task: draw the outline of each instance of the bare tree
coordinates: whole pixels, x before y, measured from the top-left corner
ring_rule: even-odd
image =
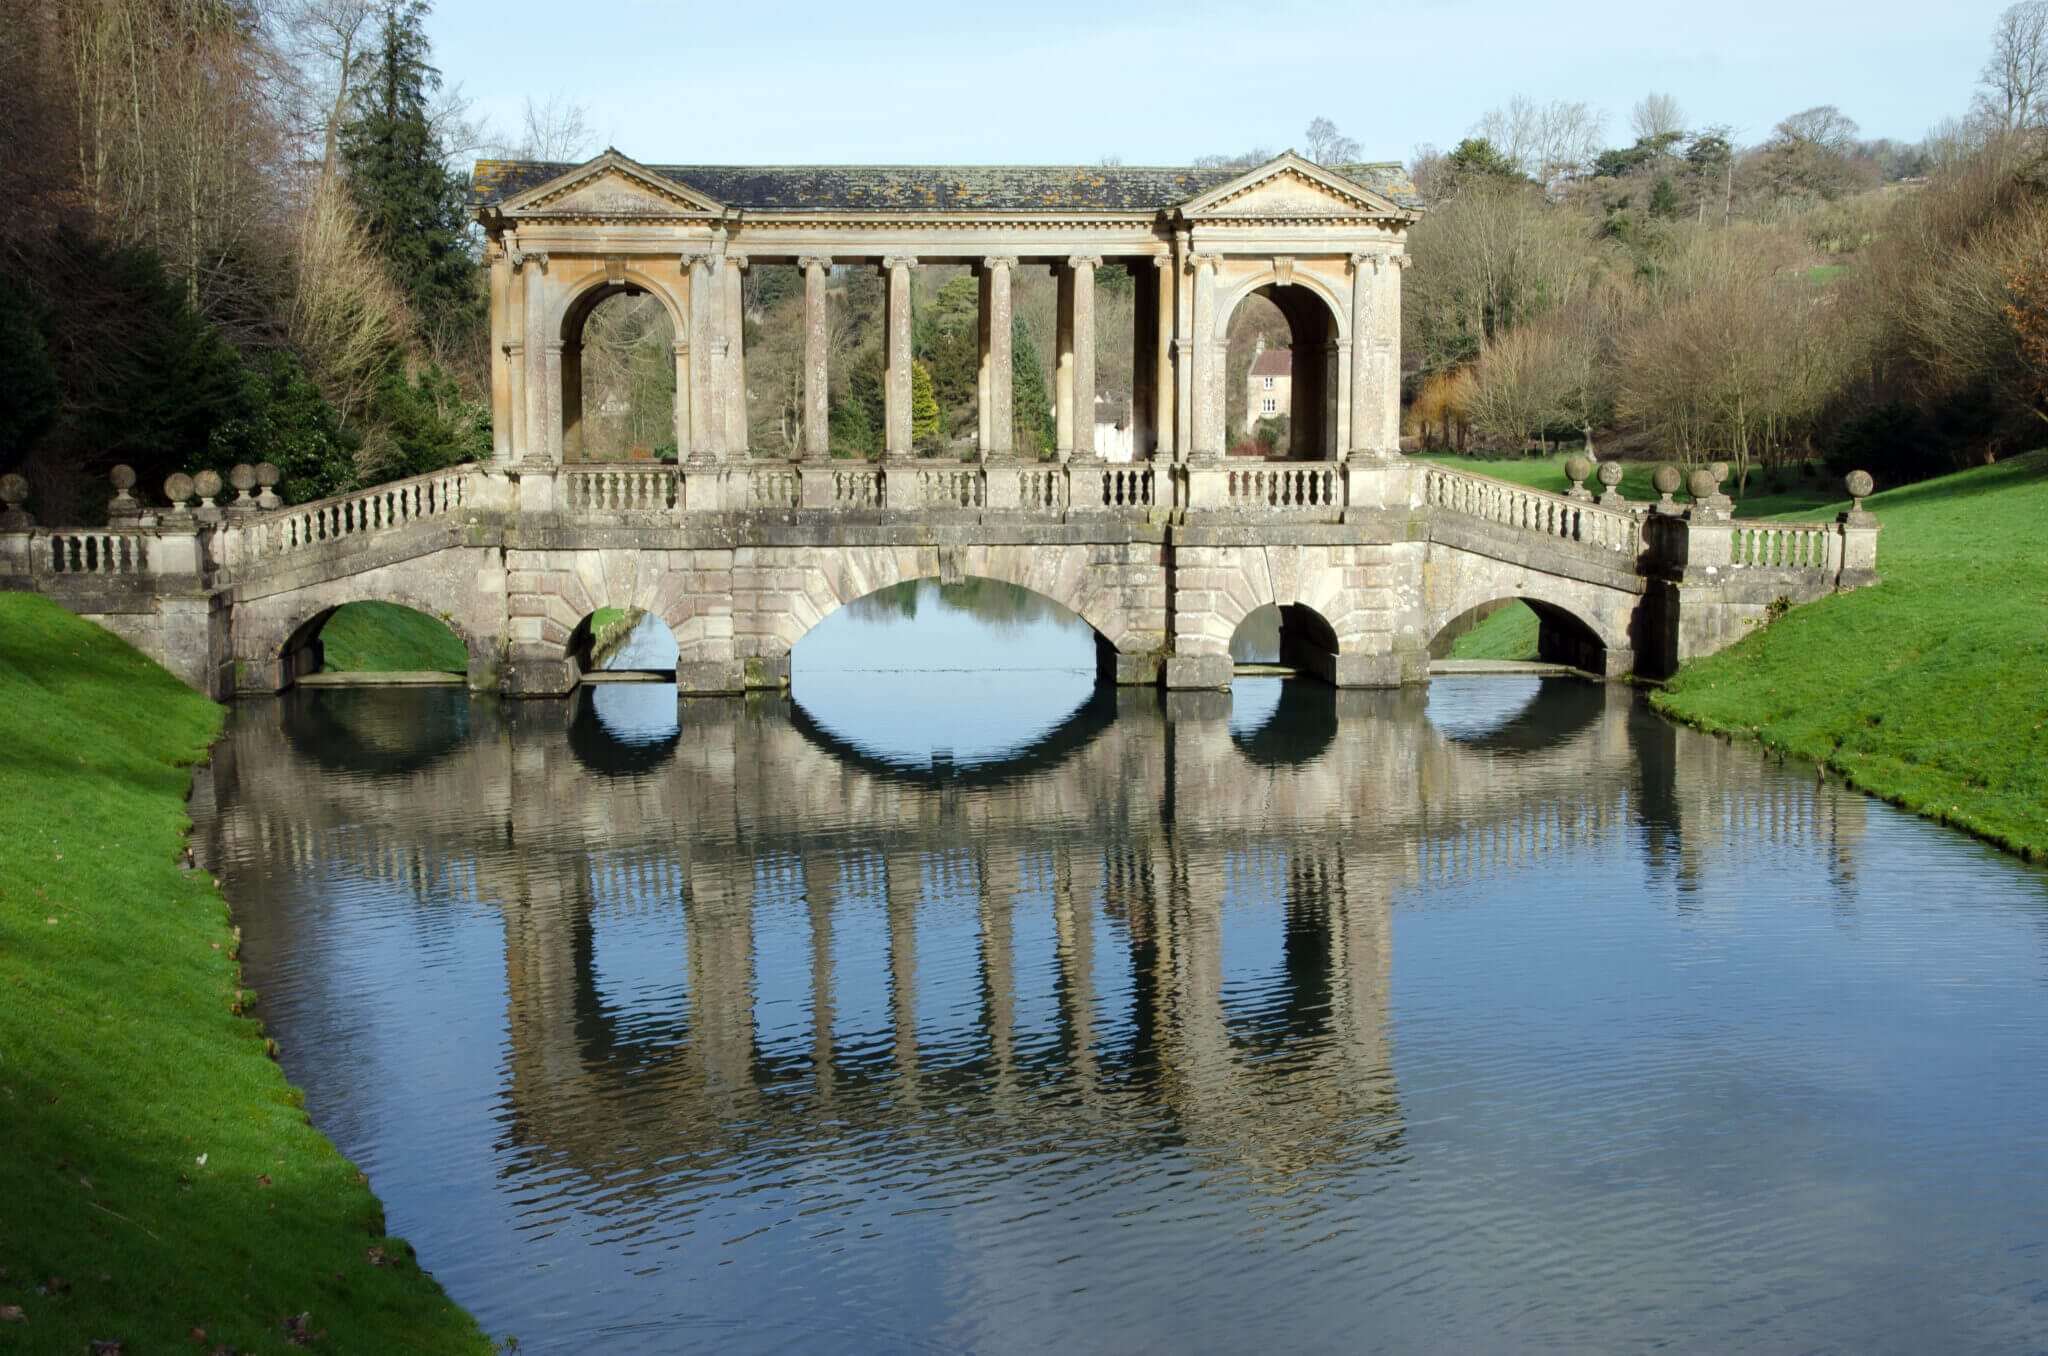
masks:
[[[1342,134],[1329,118],[1318,116],[1311,121],[1304,134],[1303,153],[1306,158],[1318,164],[1329,166],[1356,162],[1360,157],[1360,146],[1355,140]]]
[[[2003,11],[1993,33],[1992,50],[1980,77],[1981,89],[1974,106],[1979,115],[1996,127],[2008,131],[2048,125],[2048,0],[2023,0]]]
[[[531,96],[525,100],[519,137],[508,158],[563,162],[579,162],[588,158],[595,150],[595,134],[589,124],[587,108],[556,92],[538,103]]]
[[[1195,157],[1192,163],[1193,168],[1206,170],[1217,169],[1251,169],[1273,158],[1273,152],[1263,147],[1255,147],[1238,155],[1210,154]]]
[[[1639,141],[1653,142],[1662,138],[1680,136],[1685,130],[1684,114],[1678,100],[1668,93],[1654,92],[1647,94],[1634,105],[1631,115],[1631,128]]]
[[[1474,134],[1491,142],[1522,173],[1544,186],[1546,195],[1554,197],[1564,182],[1583,173],[1598,152],[1605,118],[1582,102],[1556,101],[1539,106],[1525,96],[1517,95],[1503,108],[1488,111],[1474,127]]]
[[[301,134],[309,144],[317,139],[321,147],[321,181],[330,184],[338,170],[338,130],[346,117],[352,91],[350,80],[360,52],[373,35],[372,23],[380,9],[374,0],[295,0],[278,8],[273,19],[277,43],[287,56],[294,78],[290,92]]]

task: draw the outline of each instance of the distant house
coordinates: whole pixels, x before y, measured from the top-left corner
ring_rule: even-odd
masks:
[[[1286,415],[1290,408],[1291,374],[1291,351],[1285,348],[1263,349],[1256,353],[1249,369],[1244,433],[1251,434],[1261,419]]]

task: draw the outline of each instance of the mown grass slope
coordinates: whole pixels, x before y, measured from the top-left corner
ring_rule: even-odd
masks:
[[[1688,665],[1653,702],[1666,714],[1705,728],[1753,735],[1768,747],[1815,759],[1856,786],[2034,859],[2048,858],[2048,543],[2048,452],[2037,453],[1874,496],[1867,503],[1883,523],[1878,560],[1882,585],[1808,604],[1718,655]]]
[[[309,1122],[246,1009],[227,906],[209,877],[182,869],[189,769],[217,732],[221,711],[115,637],[36,596],[0,593],[0,701],[11,720],[0,762],[0,1238],[0,1348],[69,1353],[114,1340],[126,1351],[489,1351],[475,1325],[383,1230],[382,1210],[361,1176]]]
[[[325,672],[468,672],[468,655],[461,641],[441,620],[404,606],[378,601],[358,601],[338,608],[320,631]]]

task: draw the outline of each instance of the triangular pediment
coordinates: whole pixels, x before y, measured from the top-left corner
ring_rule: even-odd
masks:
[[[698,191],[660,175],[615,151],[608,152],[507,202],[502,209],[504,215],[614,219],[669,218],[720,214],[724,205]]]
[[[1289,152],[1182,204],[1181,213],[1185,218],[1213,220],[1254,219],[1352,219],[1359,220],[1406,219],[1415,215],[1386,197]]]

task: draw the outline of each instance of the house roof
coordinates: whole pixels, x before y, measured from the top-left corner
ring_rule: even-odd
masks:
[[[1291,350],[1284,348],[1269,348],[1260,352],[1253,361],[1249,373],[1252,377],[1279,376],[1291,376]]]
[[[729,207],[770,211],[848,210],[867,212],[992,211],[1155,211],[1171,208],[1243,176],[1246,168],[1089,166],[731,166],[649,165],[644,169]],[[572,173],[580,164],[516,160],[477,161],[467,197],[472,209],[496,206]],[[1421,205],[1412,185],[1397,164],[1336,166],[1330,171],[1409,208]]]

